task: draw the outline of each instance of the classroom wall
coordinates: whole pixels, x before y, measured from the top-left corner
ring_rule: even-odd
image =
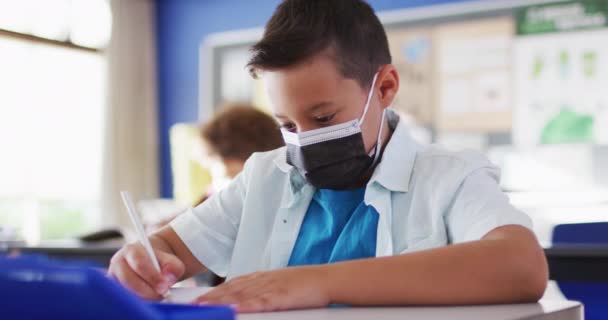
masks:
[[[280,0],[157,0],[156,22],[157,40],[159,119],[160,184],[162,197],[172,197],[173,191],[170,157],[169,130],[172,125],[179,122],[196,122],[198,117],[199,88],[199,47],[206,36],[212,33],[263,26]],[[470,0],[368,0],[376,11],[394,10],[420,6],[469,1]]]

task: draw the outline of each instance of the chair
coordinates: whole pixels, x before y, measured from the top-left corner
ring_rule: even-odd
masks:
[[[581,301],[584,305],[585,315],[585,319],[592,320],[608,319],[608,282],[581,282],[559,281],[558,286],[567,299]],[[596,222],[592,223],[564,224],[558,225],[554,228],[552,238],[553,244],[608,244],[608,222]]]

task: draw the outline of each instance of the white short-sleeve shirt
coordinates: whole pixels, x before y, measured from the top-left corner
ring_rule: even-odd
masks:
[[[412,140],[405,125],[396,113],[388,111],[387,120],[393,131],[379,163],[367,185],[364,198],[365,203],[374,207],[379,215],[376,246],[376,257],[396,255],[478,239],[499,226],[515,224],[531,228],[531,218],[512,206],[498,185],[499,170],[480,154],[473,152],[450,152],[435,146],[423,146]],[[197,207],[179,216],[170,225],[199,261],[216,274],[230,278],[252,272],[286,267],[303,219],[315,190],[296,169],[286,163],[285,147],[272,151],[254,154],[247,162],[244,169],[229,186],[217,193]]]

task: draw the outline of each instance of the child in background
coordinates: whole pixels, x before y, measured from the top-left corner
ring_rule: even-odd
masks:
[[[277,122],[270,116],[250,105],[244,104],[229,104],[224,106],[201,128],[201,135],[206,162],[211,171],[213,188],[210,192],[218,191],[238,175],[243,169],[245,162],[253,153],[273,150],[284,146],[284,142],[281,136]]]
[[[277,123],[272,117],[248,104],[231,103],[222,105],[219,110],[209,121],[202,125],[200,131],[203,153],[202,165],[211,171],[212,179],[212,184],[205,194],[193,205],[198,206],[212,194],[227,185],[237,174],[241,172],[246,161],[253,153],[273,150],[285,145]],[[151,232],[157,230],[166,225],[178,215],[173,215],[147,227],[146,230]]]

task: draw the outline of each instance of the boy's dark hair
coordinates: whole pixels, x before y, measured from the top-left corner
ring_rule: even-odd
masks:
[[[252,56],[247,66],[255,78],[257,69],[263,70],[279,69],[295,65],[315,56],[327,49],[331,57],[335,62],[339,72],[345,77],[357,80],[361,87],[367,87],[380,66],[392,63],[385,30],[371,7],[365,2],[361,0],[285,0],[278,7],[266,25],[263,38],[251,48]]]
[[[248,104],[228,104],[221,107],[221,110],[208,122],[202,126],[200,133],[202,138],[210,149],[210,152],[219,156],[223,159],[235,159],[245,161],[255,152],[260,152],[272,150],[285,145],[278,125],[272,117]]]

